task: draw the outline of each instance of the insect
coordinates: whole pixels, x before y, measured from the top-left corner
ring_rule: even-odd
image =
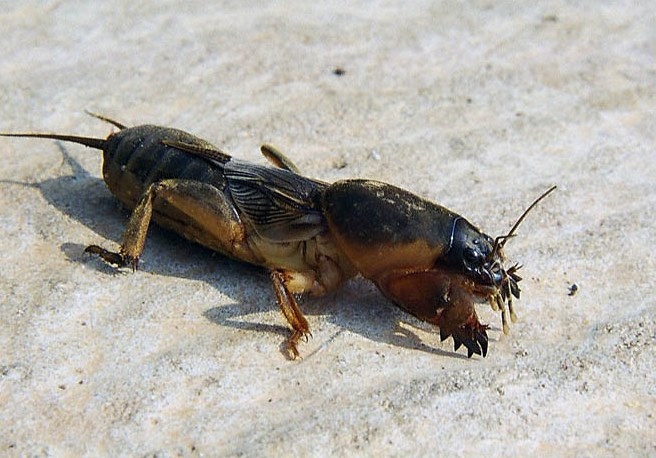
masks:
[[[113,252],[94,244],[85,249],[115,266],[137,268],[151,220],[195,242],[230,257],[268,269],[279,307],[293,331],[286,341],[287,356],[292,359],[299,356],[298,343],[310,334],[310,327],[295,298],[296,294],[320,295],[337,288],[347,280],[359,274],[375,283],[385,296],[415,317],[439,327],[441,341],[452,336],[455,351],[464,345],[470,358],[474,354],[486,356],[488,348],[487,325],[479,323],[474,304],[485,301],[501,314],[504,334],[508,332],[508,319],[515,321],[513,298],[520,297],[518,265],[505,266],[504,247],[528,213],[556,187],[550,188],[530,205],[507,234],[492,239],[463,217],[444,207],[387,183],[361,179],[342,180],[331,184],[302,176],[293,162],[272,146],[264,145],[260,150],[273,166],[258,165],[234,158],[210,143],[180,130],[152,125],[129,127],[103,116],[91,114],[119,129],[105,139],[48,133],[1,133],[2,136],[44,138],[77,143],[103,151],[103,178],[112,194],[132,212],[119,249]]]

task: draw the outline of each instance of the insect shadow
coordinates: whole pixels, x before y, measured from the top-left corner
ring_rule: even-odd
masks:
[[[141,268],[155,274],[204,281],[234,299],[231,303],[207,309],[203,314],[206,319],[218,325],[242,330],[273,333],[283,336],[289,335],[289,328],[281,324],[255,323],[242,319],[253,312],[278,308],[268,275],[263,269],[233,260],[191,242],[155,225],[150,225],[147,246],[142,259]],[[436,331],[430,342],[426,342],[406,326],[399,326],[401,322],[417,327],[408,316],[384,298],[371,283],[359,278],[347,283],[344,288],[321,297],[306,297],[302,304],[303,311],[310,316],[324,315],[340,330],[332,336],[320,334],[315,327],[314,338],[322,341],[320,348],[331,344],[345,329],[371,340],[452,358],[467,359],[467,356],[438,348],[439,335]],[[0,179],[0,183],[30,187],[38,190],[47,202],[57,210],[95,232],[107,245],[118,244],[122,237],[129,214],[108,191],[103,180],[91,174],[72,156],[61,142],[55,142],[62,157],[61,169],[67,166],[73,172],[33,183]],[[59,247],[69,261],[90,265],[105,274],[115,276],[128,270],[118,270],[96,257],[83,253],[87,245],[77,242],[64,242]],[[232,286],[241,284],[248,278],[251,293],[245,294]],[[285,355],[284,342],[279,350]]]

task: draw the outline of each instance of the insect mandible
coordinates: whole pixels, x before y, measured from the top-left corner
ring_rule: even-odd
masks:
[[[310,327],[297,302],[294,294],[320,295],[333,290],[358,274],[374,282],[385,296],[415,317],[439,327],[441,341],[452,336],[455,350],[464,345],[470,358],[475,353],[486,357],[488,346],[487,325],[480,324],[474,303],[487,302],[501,314],[504,334],[508,332],[508,319],[515,321],[513,298],[520,297],[518,264],[506,268],[503,248],[530,210],[557,187],[551,187],[530,205],[506,235],[492,238],[457,213],[393,185],[373,180],[351,179],[328,183],[302,176],[293,162],[273,147],[265,145],[260,149],[273,166],[258,165],[234,158],[206,141],[180,130],[152,125],[129,127],[103,116],[92,114],[120,129],[105,139],[48,133],[1,133],[2,136],[45,138],[77,143],[103,151],[103,178],[112,194],[132,212],[119,249],[113,251],[91,244],[85,250],[116,266],[137,268],[151,220],[195,242],[232,258],[266,268],[269,272],[279,307],[293,331],[286,341],[288,356],[293,359],[299,356],[298,342],[310,334]]]

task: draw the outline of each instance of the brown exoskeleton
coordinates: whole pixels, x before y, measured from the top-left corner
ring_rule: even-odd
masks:
[[[293,294],[305,293],[320,295],[335,289],[348,279],[360,274],[375,283],[384,295],[413,315],[439,327],[441,340],[453,336],[455,351],[464,344],[470,358],[474,353],[485,356],[488,348],[487,326],[479,322],[474,306],[476,302],[489,302],[495,310],[501,310],[504,334],[508,332],[507,315],[514,321],[512,297],[519,298],[517,265],[505,268],[503,246],[529,211],[556,187],[548,190],[527,209],[507,235],[492,239],[457,213],[389,184],[368,180],[344,180],[330,184],[302,176],[292,162],[273,147],[263,145],[262,152],[275,167],[257,165],[233,158],[208,142],[180,130],[150,125],[129,127],[105,117],[93,115],[116,126],[120,130],[104,139],[45,133],[5,133],[1,136],[46,138],[74,142],[103,151],[103,177],[110,191],[132,212],[119,250],[115,252],[93,245],[85,248],[113,265],[137,267],[151,220],[191,240],[230,257],[268,269],[280,309],[294,331],[286,342],[290,358],[299,356],[297,346],[300,339],[309,334],[309,326]]]

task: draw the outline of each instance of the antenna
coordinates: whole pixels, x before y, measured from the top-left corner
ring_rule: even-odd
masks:
[[[533,202],[523,213],[518,219],[514,225],[508,233],[508,234],[496,237],[493,246],[492,255],[497,254],[499,250],[503,249],[504,246],[508,239],[509,239],[515,235],[514,233],[530,211],[542,200],[555,190],[558,186],[554,185],[546,191]]]

